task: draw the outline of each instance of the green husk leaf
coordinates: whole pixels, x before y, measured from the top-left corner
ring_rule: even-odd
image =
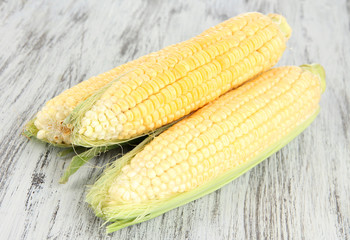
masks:
[[[59,157],[64,157],[70,154],[76,153],[75,152],[76,149],[72,147],[73,148],[68,148],[61,151],[57,154]]]
[[[25,127],[22,133],[22,134],[28,138],[35,137],[38,131],[38,130],[35,125],[34,123],[36,119],[37,118],[34,118],[28,122]]]
[[[110,146],[106,147],[102,146],[103,147],[96,147],[88,149],[88,150],[73,157],[68,167],[63,175],[60,180],[59,183],[64,184],[68,181],[69,177],[75,173],[78,169],[94,157],[101,154],[102,153],[117,147],[117,145],[113,145],[115,146]]]
[[[206,195],[222,187],[243,174],[280,149],[306,129],[316,117],[319,112],[319,108],[311,116],[282,139],[266,149],[257,156],[243,164],[239,167],[231,170],[225,174],[191,191],[177,194],[167,199],[155,200],[144,203],[137,204],[125,203],[113,203],[108,197],[108,190],[114,180],[120,173],[122,167],[129,163],[134,156],[143,149],[146,144],[152,140],[152,138],[147,138],[138,146],[133,150],[119,159],[110,167],[106,170],[102,176],[91,188],[87,195],[86,200],[93,209],[96,215],[103,218],[108,222],[114,222],[107,227],[108,234],[122,228],[154,218],[170,210]]]
[[[114,144],[116,145],[103,146],[95,147],[88,149],[88,150],[73,157],[71,162],[64,174],[61,178],[59,182],[62,184],[66,183],[71,175],[72,175],[82,166],[94,157],[110,150],[122,146],[119,144]],[[146,139],[150,139],[148,141],[161,133],[167,129],[172,125],[176,122],[169,124],[158,129],[150,134],[149,135]],[[137,142],[136,138],[123,143],[125,143],[132,144],[136,142]],[[136,145],[135,149],[139,149],[140,143]],[[133,152],[134,150],[130,151]]]

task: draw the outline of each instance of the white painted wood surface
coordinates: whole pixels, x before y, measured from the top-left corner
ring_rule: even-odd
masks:
[[[73,0],[51,1],[34,0],[29,1],[0,1],[0,143],[0,239],[221,239],[350,239],[350,64],[350,1],[323,1],[226,1],[156,1],[95,1]],[[216,192],[147,222],[123,229],[110,235],[105,234],[102,220],[95,217],[84,201],[86,185],[92,184],[101,173],[102,169],[119,151],[112,151],[92,161],[90,165],[83,168],[65,185],[59,185],[58,181],[68,161],[57,156],[59,150],[36,141],[29,141],[20,134],[24,125],[45,102],[65,89],[89,77],[110,69],[115,66],[168,45],[187,39],[228,18],[247,11],[274,12],[284,14],[294,31],[288,45],[289,47],[278,65],[299,65],[304,63],[319,62],[325,67],[327,75],[327,89],[321,100],[321,113],[313,124],[302,134],[282,150],[238,179]]]

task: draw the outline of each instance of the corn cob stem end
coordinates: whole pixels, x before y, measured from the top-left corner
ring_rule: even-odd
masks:
[[[278,25],[280,30],[284,35],[288,40],[291,36],[292,30],[287,21],[282,15],[276,14],[268,14],[268,15],[274,23]]]
[[[314,63],[312,64],[306,64],[299,66],[305,70],[309,71],[317,76],[320,80],[322,90],[322,94],[325,91],[326,87],[326,79],[325,81],[326,76],[324,68],[319,64]]]

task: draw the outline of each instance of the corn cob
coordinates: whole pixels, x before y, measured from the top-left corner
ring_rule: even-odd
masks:
[[[228,20],[187,41],[167,47],[163,49],[88,80],[66,91],[48,102],[44,108],[38,113],[34,122],[27,127],[29,133],[42,140],[64,146],[72,144],[89,147],[103,146],[115,144],[143,135],[176,120],[201,107],[230,89],[238,86],[255,75],[272,67],[281,56],[285,48],[285,44],[291,33],[290,27],[282,16],[275,14],[265,15],[258,13],[248,13]]]
[[[283,67],[272,69],[259,76],[238,88],[229,92],[171,127],[152,140],[148,138],[137,148],[114,163],[95,184],[87,195],[87,201],[95,211],[96,215],[114,223],[108,226],[107,231],[111,232],[127,226],[153,218],[169,210],[205,195],[219,188],[245,172],[281,148],[299,134],[311,123],[318,113],[320,96],[325,88],[325,76],[323,68],[317,64],[298,67]]]

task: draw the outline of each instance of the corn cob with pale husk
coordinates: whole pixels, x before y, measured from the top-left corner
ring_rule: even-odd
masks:
[[[325,88],[325,76],[323,68],[317,64],[298,67],[283,67],[272,69],[255,78],[237,89],[231,91],[189,116],[174,125],[154,139],[150,137],[132,151],[114,163],[92,187],[87,196],[87,201],[92,207],[97,215],[113,223],[106,228],[109,233],[121,228],[153,218],[169,210],[205,195],[221,187],[250,169],[285,145],[305,129],[314,119],[319,111],[319,102],[321,94]]]
[[[178,119],[203,106],[229,90],[240,85],[250,78],[272,67],[278,60],[284,51],[286,42],[290,35],[291,30],[284,18],[276,14],[265,15],[258,13],[248,13],[228,20],[187,41],[167,47],[157,52],[148,55],[81,83],[49,101],[27,127],[26,134],[59,146],[77,146],[94,147],[118,144],[151,132]]]

